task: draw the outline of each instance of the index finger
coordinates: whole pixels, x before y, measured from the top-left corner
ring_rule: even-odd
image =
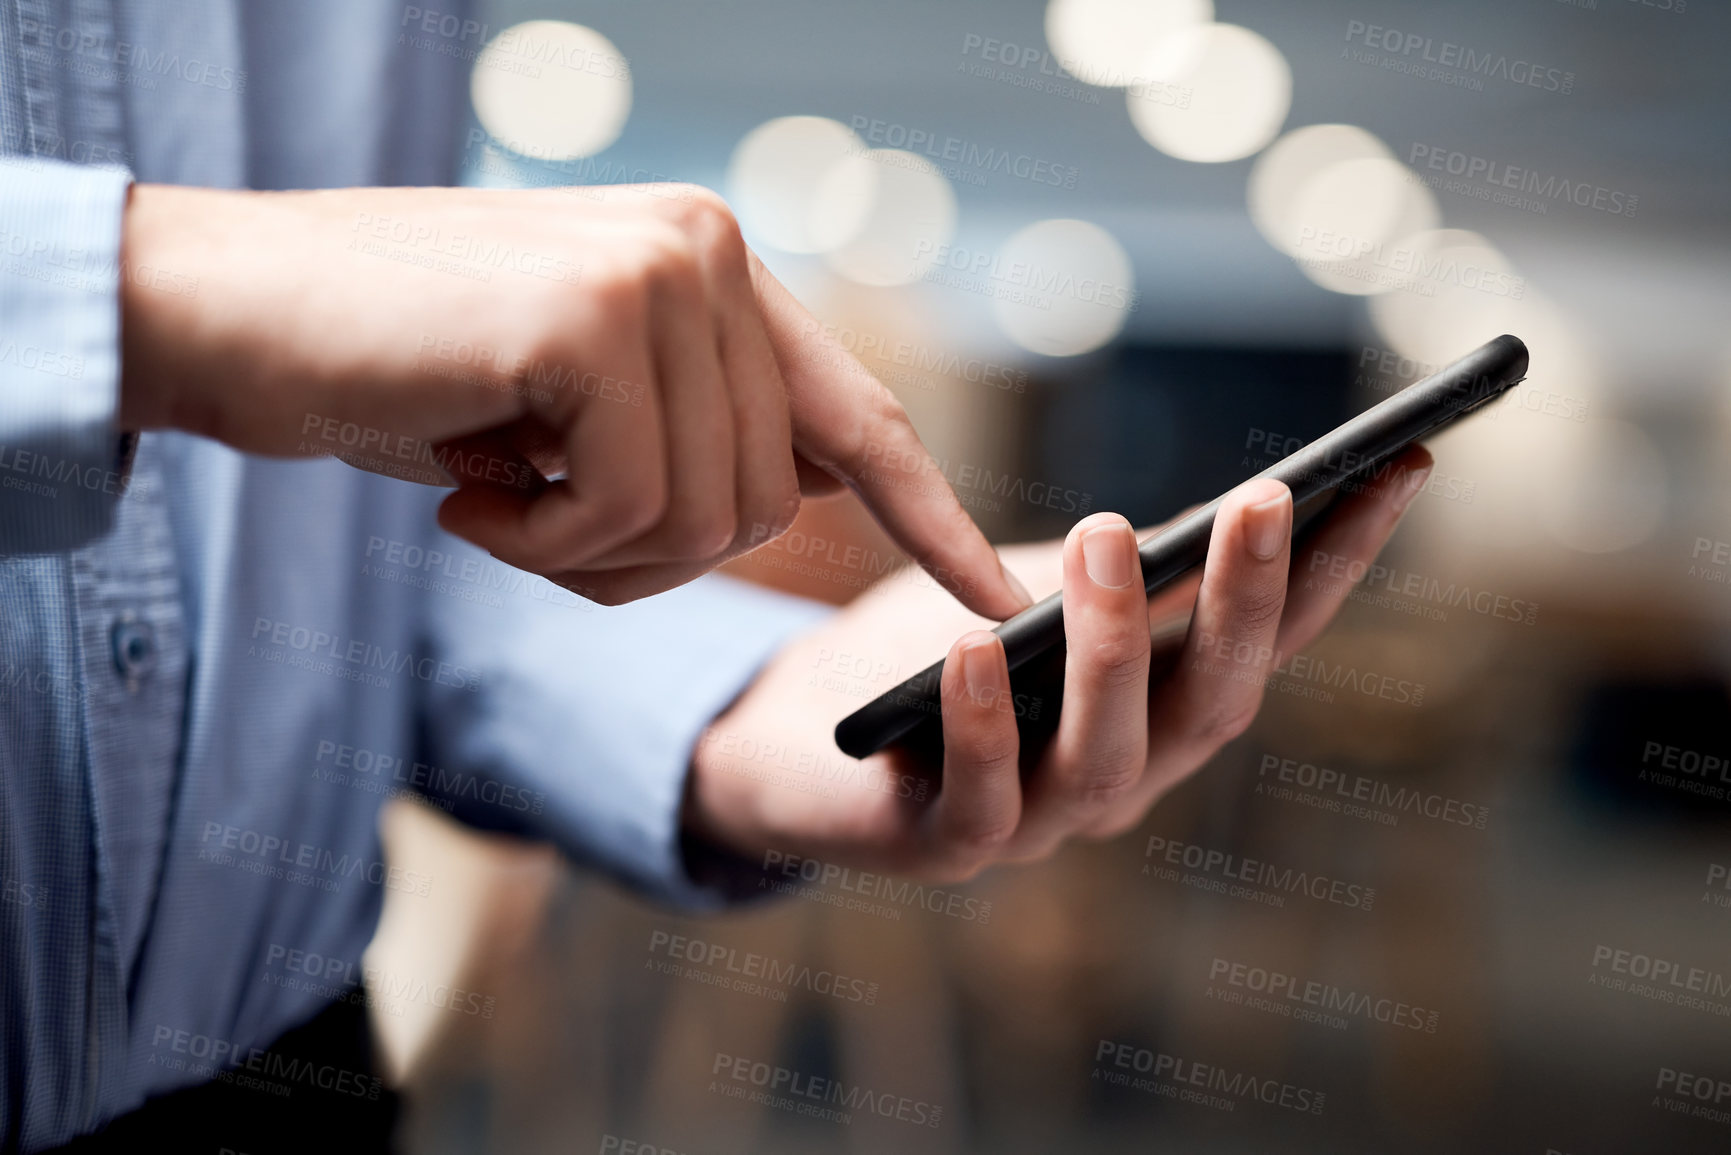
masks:
[[[817,348],[810,336],[820,330],[816,320],[752,255],[752,275],[765,325],[787,388],[794,448],[804,459],[850,486],[898,545],[968,608],[997,621],[1026,609],[1033,599],[1002,566],[997,554],[965,510],[895,397],[855,359],[838,349]]]

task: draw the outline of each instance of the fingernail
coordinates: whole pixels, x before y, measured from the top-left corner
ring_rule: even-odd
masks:
[[[1244,517],[1245,543],[1252,555],[1263,561],[1272,561],[1285,546],[1289,532],[1291,507],[1289,494],[1283,494],[1246,509]]]
[[[962,652],[962,670],[967,691],[970,697],[977,701],[996,692],[998,688],[998,666],[995,653],[996,647],[992,641],[981,640],[964,648]]]
[[[1135,568],[1136,555],[1135,540],[1126,524],[1100,526],[1089,530],[1083,535],[1081,543],[1085,569],[1090,579],[1098,586],[1109,589],[1124,589],[1131,583]]]
[[[1000,558],[1000,570],[1006,585],[1019,600],[1020,604],[1024,607],[1032,605],[1034,600],[1024,585],[1005,567]]]
[[[1397,514],[1403,513],[1410,504],[1422,490],[1432,470],[1433,465],[1427,465],[1421,469],[1410,472],[1403,481],[1401,489],[1396,496],[1393,508]]]

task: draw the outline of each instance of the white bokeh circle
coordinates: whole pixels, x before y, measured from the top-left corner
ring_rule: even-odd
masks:
[[[1000,249],[996,264],[1005,291],[993,294],[993,312],[1000,329],[1020,347],[1047,356],[1075,356],[1099,348],[1122,332],[1136,299],[1132,263],[1117,239],[1097,225],[1082,220],[1058,219],[1039,221],[1013,234]]]
[[[861,164],[868,149],[855,133],[837,121],[815,116],[788,116],[767,121],[747,134],[734,149],[727,173],[728,199],[746,232],[755,240],[789,253],[819,253],[845,243],[863,226],[875,196],[875,167]],[[853,177],[853,187],[831,175],[838,166]]]
[[[1154,147],[1178,159],[1214,163],[1237,160],[1257,152],[1275,138],[1290,109],[1292,82],[1290,67],[1278,48],[1257,33],[1237,25],[1212,23],[1183,28],[1161,38],[1137,70],[1138,82],[1125,93],[1131,119],[1138,132]]]
[[[837,273],[857,283],[883,287],[912,283],[922,278],[953,238],[958,213],[956,199],[947,179],[933,163],[917,154],[896,150],[872,150],[861,156],[849,157],[831,166],[818,186],[814,209],[813,233],[821,239],[837,238],[825,251],[825,262]]]
[[[1299,228],[1295,238],[1299,268],[1312,281],[1335,292],[1353,295],[1385,293],[1405,283],[1398,244],[1404,238],[1431,233],[1441,221],[1433,195],[1404,165],[1391,157],[1367,157],[1336,162],[1311,177],[1302,189],[1292,212]]]
[[[1138,79],[1137,70],[1163,37],[1180,29],[1210,22],[1213,18],[1213,0],[1050,0],[1045,13],[1046,40],[1061,66],[1080,81],[1102,87],[1128,87]]]
[[[478,119],[494,140],[513,153],[533,159],[560,162],[593,155],[613,144],[623,130],[632,105],[632,80],[628,62],[605,36],[585,26],[558,20],[533,20],[508,27],[491,40],[478,55],[471,72],[471,99]]]

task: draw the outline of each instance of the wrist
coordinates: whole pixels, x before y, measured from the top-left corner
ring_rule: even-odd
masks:
[[[185,391],[197,381],[196,346],[200,283],[186,242],[187,221],[201,221],[206,228],[214,223],[206,210],[189,201],[219,195],[167,186],[134,183],[129,190],[123,212],[119,263],[119,304],[121,327],[121,372],[118,422],[125,432],[172,428],[203,432],[186,408]]]

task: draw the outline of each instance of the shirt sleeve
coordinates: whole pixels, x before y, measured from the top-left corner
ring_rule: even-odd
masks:
[[[745,864],[710,849],[686,859],[679,821],[691,755],[705,728],[744,690],[761,666],[788,640],[833,612],[827,607],[712,574],[678,589],[618,608],[595,607],[538,578],[501,586],[500,607],[436,596],[434,648],[456,675],[432,687],[426,724],[426,789],[436,796],[443,782],[453,814],[475,825],[551,838],[570,856],[666,903],[694,909],[715,909],[744,894]],[[477,553],[481,565],[501,565]]]
[[[124,169],[74,165],[31,157],[0,158],[0,554],[71,550],[105,532],[111,524],[115,502],[125,487],[125,443],[116,429],[120,374],[120,266],[121,227],[130,176]]]

